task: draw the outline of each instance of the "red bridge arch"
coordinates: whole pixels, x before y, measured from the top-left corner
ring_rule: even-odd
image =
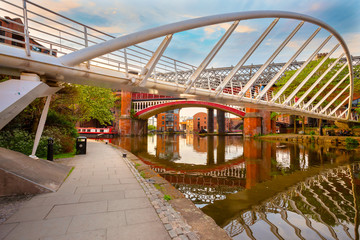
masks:
[[[245,112],[236,109],[228,106],[216,103],[201,101],[189,101],[185,100],[183,101],[177,101],[160,104],[146,108],[136,113],[135,116],[141,119],[146,119],[152,116],[166,111],[183,108],[194,107],[199,107],[215,109],[221,110],[235,115],[240,117],[244,117],[245,116]]]

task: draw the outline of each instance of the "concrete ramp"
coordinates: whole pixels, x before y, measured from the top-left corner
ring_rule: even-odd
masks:
[[[71,167],[40,159],[33,159],[21,153],[6,149],[0,147],[0,196],[4,196],[20,194],[33,194],[57,191],[70,171]]]

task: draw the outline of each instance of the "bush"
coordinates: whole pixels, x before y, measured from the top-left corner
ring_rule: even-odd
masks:
[[[75,120],[73,119],[69,119],[69,117],[64,115],[62,115],[52,110],[50,110],[48,114],[46,122],[46,126],[51,127],[49,128],[55,127],[61,130],[61,135],[66,135],[70,136],[74,138],[78,137],[79,135],[75,127],[75,123],[74,125]]]
[[[309,134],[311,135],[315,135],[315,131],[312,130],[312,132],[311,130]]]
[[[35,137],[33,134],[31,134],[24,130],[16,129],[12,131],[4,131],[0,132],[0,147],[6,148],[15,151],[20,152],[26,155],[31,155]],[[39,157],[45,157],[47,154],[47,142],[49,137],[44,134],[39,141],[39,145],[36,154]],[[53,148],[54,150],[54,154],[58,154],[62,152],[62,147],[60,143],[59,139],[54,139],[54,144]]]
[[[71,136],[70,136],[65,132],[68,131],[64,128],[60,127],[56,127],[52,126],[54,127],[48,127],[44,130],[43,135],[49,137],[50,137],[57,141],[61,146],[62,152],[64,153],[68,153],[74,151],[75,142],[75,138]]]
[[[347,138],[345,139],[346,147],[346,148],[351,149],[358,147],[359,143],[356,139],[351,138]]]

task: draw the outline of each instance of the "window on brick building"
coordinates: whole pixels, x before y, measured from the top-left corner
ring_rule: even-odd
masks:
[[[16,34],[12,34],[12,38],[15,40],[18,40],[16,41],[12,41],[12,45],[22,47],[24,47],[24,44],[20,42],[24,42],[24,37]]]
[[[32,46],[32,50],[39,52],[41,52],[41,49],[40,48],[36,46]]]
[[[5,31],[4,31],[0,29],[0,38],[0,42],[3,43],[5,42],[5,39],[1,37],[1,36],[5,36]],[[2,22],[0,20],[0,26],[2,26]]]

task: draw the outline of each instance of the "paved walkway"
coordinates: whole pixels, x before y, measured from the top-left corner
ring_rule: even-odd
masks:
[[[109,240],[118,239],[171,239],[168,233],[146,195],[144,191],[120,155],[119,151],[108,145],[101,143],[89,141],[86,155],[78,155],[67,163],[75,168],[72,173],[56,193],[41,194],[36,196],[22,206],[19,211],[7,220],[4,224],[0,225],[0,239],[53,240],[80,240],[105,239]]]

